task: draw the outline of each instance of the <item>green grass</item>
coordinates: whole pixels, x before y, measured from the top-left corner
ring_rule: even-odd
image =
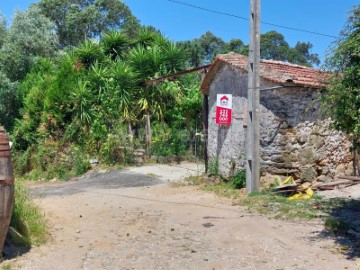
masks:
[[[261,214],[269,216],[274,218],[286,220],[303,219],[312,219],[325,216],[333,209],[340,206],[344,206],[347,202],[344,200],[323,200],[320,196],[314,195],[312,199],[300,200],[288,200],[286,196],[280,195],[270,191],[255,192],[247,195],[244,189],[234,189],[234,184],[230,181],[224,181],[223,179],[219,178],[218,184],[206,182],[207,176],[193,176],[186,179],[190,185],[197,185],[202,189],[206,191],[213,192],[219,196],[228,198],[232,200],[234,205],[235,204],[247,207],[251,211],[255,211]]]
[[[332,217],[327,217],[325,220],[325,228],[331,233],[335,235],[340,234],[342,234],[349,230],[351,228],[351,224],[348,223],[338,218]]]
[[[12,227],[23,236],[21,239],[17,239],[15,244],[27,246],[37,245],[41,244],[45,242],[47,238],[47,228],[44,216],[39,209],[30,198],[27,190],[24,184],[20,181],[16,181],[15,186],[15,203],[10,225]]]
[[[275,218],[287,220],[291,220],[299,218],[302,219],[310,219],[317,218],[323,214],[323,210],[318,207],[320,198],[309,199],[307,200],[289,200],[284,196],[273,193],[269,191],[267,192],[260,192],[252,193],[247,196],[240,199],[240,204],[247,207],[251,210],[255,210],[262,214],[269,215]]]
[[[228,198],[236,200],[237,199],[244,196],[244,191],[239,189],[234,188],[236,185],[231,181],[226,181],[226,179],[224,179],[218,176],[213,176],[213,180],[214,179],[219,183],[207,183],[205,179],[206,179],[206,176],[191,176],[185,179],[190,185],[196,185],[200,187],[202,189],[206,191],[213,192],[219,196]]]
[[[7,263],[3,263],[5,264],[2,264],[2,270],[11,270],[12,268],[11,264]]]

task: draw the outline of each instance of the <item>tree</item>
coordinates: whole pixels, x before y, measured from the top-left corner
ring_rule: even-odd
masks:
[[[13,130],[12,129],[15,118],[19,116],[19,109],[21,105],[18,90],[18,83],[11,82],[0,70],[0,125],[3,125],[9,131]]]
[[[179,42],[179,46],[186,52],[188,60],[188,65],[192,67],[196,67],[207,64],[211,63],[217,54],[229,52],[231,45],[224,42],[221,38],[216,36],[212,32],[207,32],[200,37],[201,38],[196,38],[190,41],[185,41]],[[235,48],[236,46],[233,41],[232,45],[235,45],[231,48]]]
[[[313,46],[311,43],[307,42],[297,42],[297,43],[294,48],[290,48],[289,54],[288,56],[289,62],[301,65],[308,66],[319,65],[320,63],[320,59],[319,59],[317,54],[314,54],[310,52]]]
[[[55,53],[57,46],[57,36],[53,32],[54,26],[46,17],[41,14],[39,9],[33,7],[24,12],[17,11],[14,16],[13,23],[7,32],[4,18],[0,16],[0,91],[1,98],[0,121],[6,126],[8,130],[12,130],[15,118],[19,116],[19,110],[22,106],[22,99],[17,86],[19,81],[22,80],[34,65],[39,62],[41,56],[47,57],[51,56]]]
[[[182,49],[186,54],[188,65],[188,66],[193,67],[197,67],[202,66],[203,62],[202,56],[204,52],[203,48],[200,46],[199,41],[198,39],[195,39],[191,41],[182,41],[178,43],[178,46],[182,48]]]
[[[295,64],[303,65],[307,66],[318,65],[320,61],[317,54],[310,53],[310,51],[313,46],[311,43],[297,42],[294,48],[290,47],[282,34],[275,31],[271,31],[261,35],[261,48],[260,50],[261,54],[261,58],[266,59],[270,59],[274,60],[285,61]]]
[[[14,148],[18,150],[25,150],[32,144],[36,143],[39,137],[38,131],[44,128],[39,128],[41,124],[44,114],[45,100],[48,93],[48,90],[51,86],[54,76],[54,72],[55,70],[53,62],[42,57],[38,62],[26,76],[20,84],[18,95],[21,102],[21,110],[22,118],[18,117],[15,121],[15,125],[12,133],[15,140]]]
[[[287,55],[290,47],[288,43],[286,42],[284,37],[282,34],[275,31],[271,31],[261,35],[261,49],[260,47],[261,54],[261,58],[264,59],[280,60],[283,61],[287,60]]]
[[[59,36],[60,44],[62,47],[71,46],[76,46],[81,42],[88,38],[97,38],[101,36],[105,33],[112,30],[118,30],[122,28],[131,33],[139,27],[139,22],[132,14],[129,8],[122,2],[118,0],[42,0],[35,5],[39,6],[43,14],[50,19],[56,24],[56,30]]]
[[[245,45],[242,40],[238,39],[232,39],[227,43],[226,44],[226,51],[229,52],[233,52],[245,55],[249,54],[248,53],[248,46]]]
[[[204,49],[203,60],[205,64],[207,64],[211,63],[214,58],[217,54],[224,53],[225,47],[225,42],[220,38],[216,36],[210,32],[207,32],[201,36],[199,40],[199,45]]]
[[[169,72],[174,73],[182,69],[185,63],[185,55],[183,50],[178,46],[162,37],[161,34],[149,32],[139,31],[138,45],[129,52],[128,60],[131,67],[138,75],[138,82],[140,87],[136,97],[138,106],[145,119],[145,137],[147,148],[147,154],[151,155],[151,115],[157,115],[159,119],[163,119],[163,110],[166,103],[165,92],[160,90],[160,88],[156,86],[147,86],[143,84],[153,78],[159,76],[167,75]]]
[[[5,41],[7,33],[6,22],[6,20],[3,14],[0,13],[0,49]]]
[[[56,51],[58,43],[57,35],[53,32],[55,26],[49,19],[42,15],[39,9],[35,7],[32,7],[24,12],[16,11],[12,24],[8,32],[4,43],[0,51],[0,58],[1,68],[11,81],[15,81],[23,79],[27,73],[36,62],[38,57],[46,57],[53,56]]]
[[[352,136],[353,140],[353,146],[352,150],[354,154],[354,173],[360,174],[359,158],[358,157],[360,146],[360,4],[353,9],[345,27],[341,33],[340,37],[334,45],[332,53],[328,58],[325,66],[334,72],[329,85],[323,96],[324,105],[332,119],[334,128],[342,131]]]

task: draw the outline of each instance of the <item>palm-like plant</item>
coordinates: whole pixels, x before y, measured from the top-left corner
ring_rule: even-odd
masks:
[[[94,95],[96,93],[98,97],[98,101],[99,101],[102,94],[106,89],[108,85],[107,84],[110,75],[109,68],[101,64],[96,60],[90,67],[89,75],[90,85],[91,89]]]
[[[160,34],[158,33],[153,29],[148,27],[141,27],[137,33],[134,43],[135,44],[145,47],[151,46],[156,43],[156,39],[159,38]]]
[[[164,60],[164,65],[167,71],[173,73],[177,72],[183,68],[184,68],[184,64],[186,60],[186,54],[184,50],[174,42],[169,41],[163,45],[163,49],[164,53],[163,52],[164,57],[163,62]]]
[[[79,45],[79,47],[74,50],[75,55],[86,69],[89,69],[91,65],[97,61],[101,62],[104,58],[104,54],[102,48],[97,42],[90,40],[85,40],[84,42]]]
[[[165,93],[161,87],[152,86],[148,87],[144,86],[144,83],[152,78],[165,75],[169,72],[172,72],[180,70],[184,64],[184,52],[173,43],[166,41],[166,39],[158,37],[154,39],[154,43],[157,39],[160,43],[145,47],[143,44],[139,44],[129,52],[128,60],[133,69],[139,74],[140,74],[139,81],[142,87],[137,96],[137,104],[141,113],[145,116],[145,123],[147,151],[148,155],[150,155],[151,141],[151,130],[150,115],[156,115],[159,119],[163,120],[163,111],[167,104],[168,99],[166,97]]]
[[[78,82],[78,86],[71,92],[73,107],[74,114],[81,124],[85,125],[86,130],[87,129],[91,126],[92,120],[92,116],[91,99],[89,95],[90,92],[88,88],[88,82],[80,80]]]
[[[101,41],[105,55],[106,55],[110,56],[112,60],[114,60],[119,57],[120,58],[124,58],[128,51],[130,47],[130,41],[126,34],[120,31],[113,31],[115,32],[111,32],[104,35]]]
[[[136,78],[136,73],[132,71],[129,65],[123,62],[119,61],[115,61],[112,65],[110,71],[112,79],[111,83],[112,87],[111,88],[113,92],[114,101],[116,104],[116,109],[120,111],[122,120],[130,124],[135,118],[135,115],[133,111],[133,103],[135,98]]]
[[[154,77],[157,72],[158,74],[161,69],[163,61],[163,57],[161,49],[159,46],[154,46],[145,48],[140,45],[138,45],[130,51],[128,57],[129,63],[134,70],[139,74],[140,83],[144,83]]]

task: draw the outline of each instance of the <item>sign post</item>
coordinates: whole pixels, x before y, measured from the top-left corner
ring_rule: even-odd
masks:
[[[216,124],[231,124],[232,120],[232,95],[230,94],[217,94],[216,116]]]

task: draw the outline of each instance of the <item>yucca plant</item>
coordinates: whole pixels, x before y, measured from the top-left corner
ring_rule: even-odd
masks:
[[[114,99],[118,111],[120,111],[121,116],[122,120],[130,124],[135,118],[133,107],[136,92],[137,74],[132,70],[130,66],[125,63],[118,60],[111,65],[110,72],[112,80],[111,82]]]
[[[99,61],[100,62],[104,60],[104,54],[102,48],[97,42],[90,40],[85,40],[84,42],[79,45],[79,47],[74,50],[75,55],[86,69],[90,68],[91,64],[95,63],[95,61]]]
[[[78,86],[71,92],[74,114],[81,124],[85,125],[86,130],[87,129],[91,126],[92,120],[91,95],[89,90],[88,87],[89,82],[80,80],[78,82]]]
[[[184,68],[184,64],[186,60],[186,56],[185,51],[181,48],[176,43],[169,41],[163,45],[164,57],[163,56],[164,65],[168,73],[169,72],[174,73]]]
[[[108,33],[104,35],[101,41],[105,55],[110,56],[111,59],[114,60],[117,58],[124,58],[128,52],[130,48],[130,41],[126,34],[120,31],[114,31]]]
[[[94,94],[97,94],[98,98],[98,101],[100,101],[101,95],[105,92],[107,87],[108,87],[108,81],[110,76],[110,72],[108,67],[100,63],[96,60],[90,67],[89,73],[88,75],[89,81],[89,85],[91,89]]]
[[[133,43],[144,47],[151,46],[154,44],[155,44],[156,39],[159,38],[160,34],[148,27],[143,27],[141,28],[140,28]]]

